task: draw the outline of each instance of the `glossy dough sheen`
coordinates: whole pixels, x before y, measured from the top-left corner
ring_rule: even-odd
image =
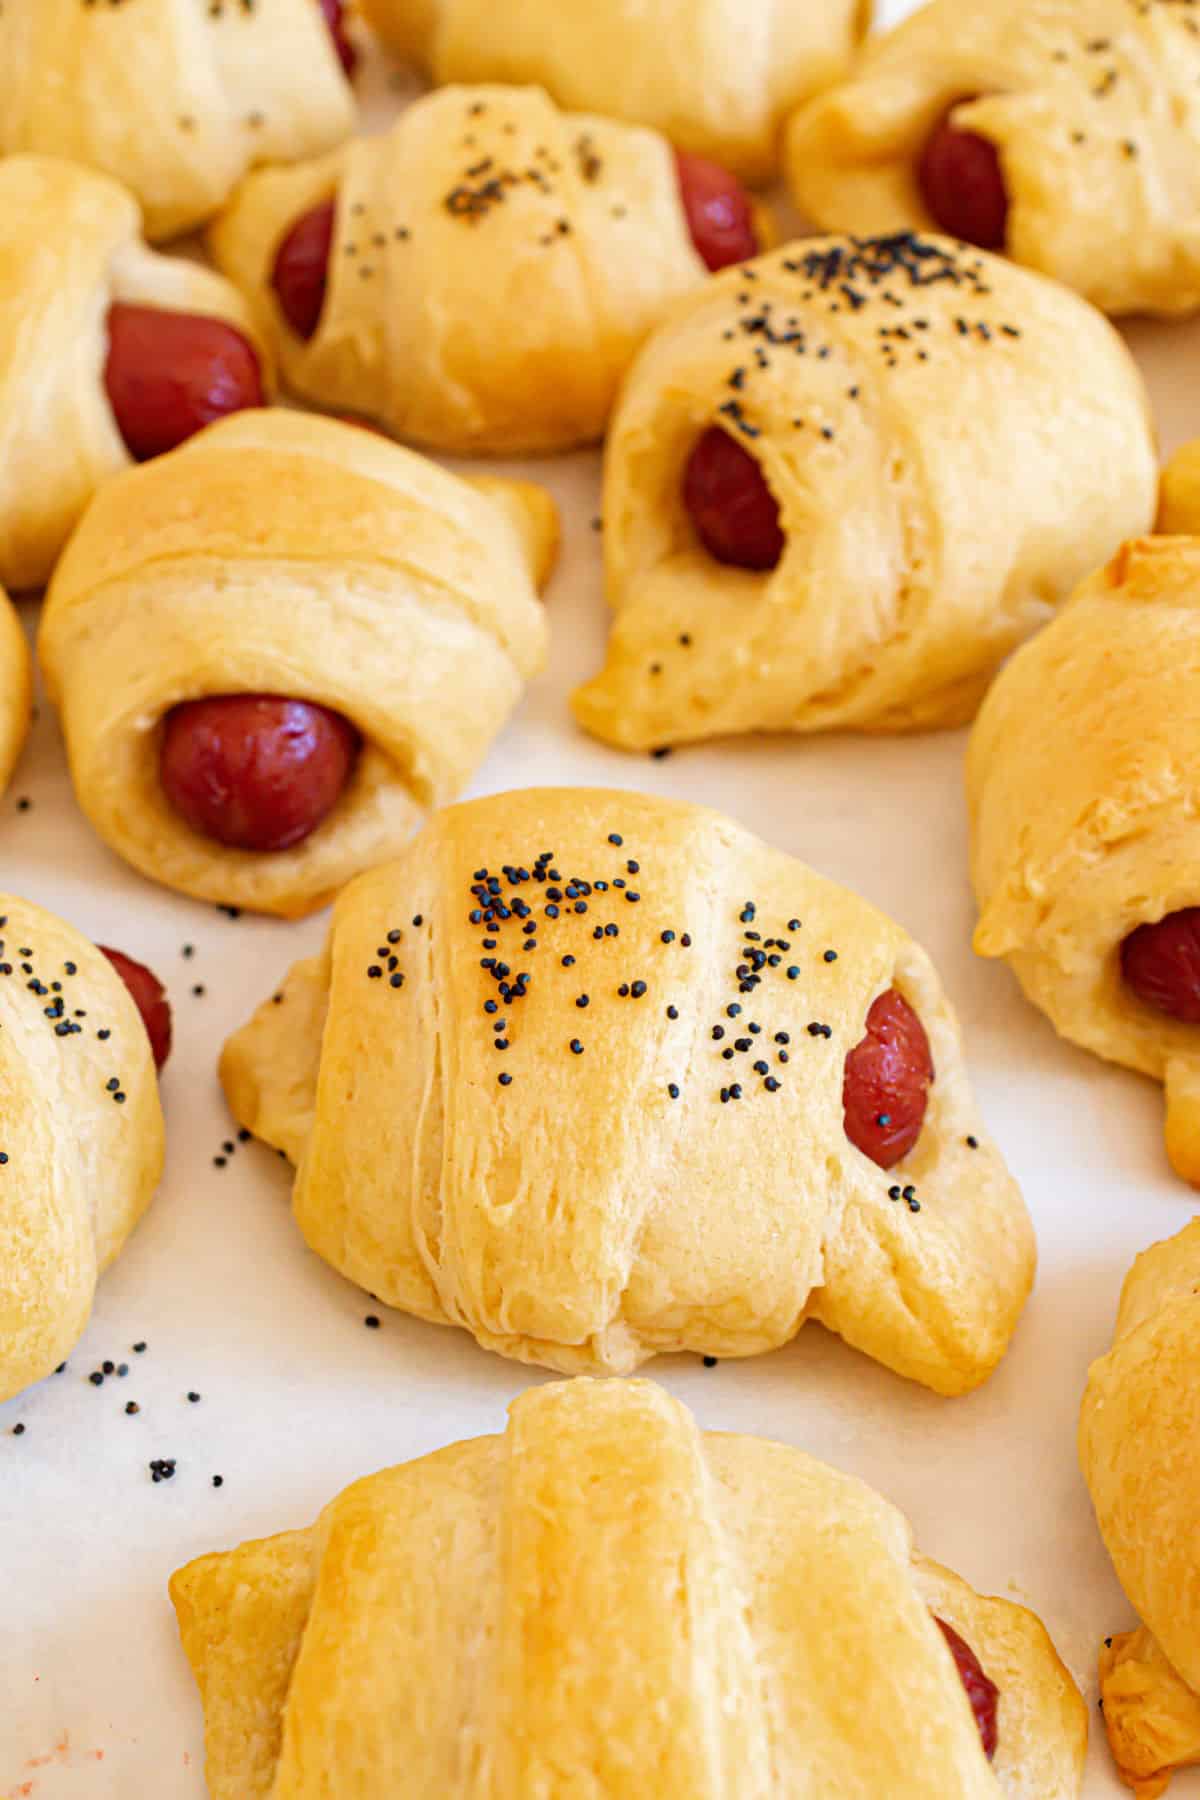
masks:
[[[186,0],[136,0],[136,4],[81,4],[81,0],[6,0],[0,13],[0,67],[4,75],[4,105],[0,113],[0,153],[32,151],[61,156],[108,173],[133,190],[143,208],[151,238],[169,237],[190,229],[215,213],[247,170],[259,162],[289,161],[322,153],[349,136],[355,125],[354,95],[344,78],[317,0]]]
[[[847,239],[806,240],[719,275],[677,307],[641,353],[625,385],[607,444],[603,511],[607,590],[617,615],[604,672],[575,695],[576,716],[592,733],[637,750],[744,730],[915,729],[961,723],[972,717],[993,670],[1089,570],[1153,520],[1158,469],[1144,385],[1113,328],[1074,296],[1003,261],[938,238],[903,238],[853,247]],[[683,470],[697,437],[718,422],[758,458],[780,507],[787,547],[773,572],[756,574],[718,564],[699,544],[682,503]]]
[[[0,1166],[0,1402],[52,1372],[79,1340],[90,1314],[98,1275],[114,1260],[153,1196],[162,1169],[164,1134],[155,1069],[143,1021],[122,979],[102,952],[61,920],[14,896],[0,893],[0,962],[12,966],[12,975],[0,974],[0,1146],[8,1160]],[[66,1021],[82,1008],[82,1028],[61,1035],[45,1008],[55,1005],[50,983],[62,981]],[[117,1103],[107,1085],[115,1075],[126,1100]],[[44,988],[36,993],[22,966],[27,962]]]
[[[601,436],[621,378],[638,345],[674,299],[703,284],[707,271],[690,238],[670,144],[653,132],[558,110],[538,88],[449,88],[417,102],[388,132],[296,169],[265,170],[248,178],[209,236],[217,262],[255,302],[291,387],[313,401],[380,419],[399,435],[452,452],[551,450]],[[319,328],[307,343],[288,328],[270,282],[278,246],[299,217],[336,194],[338,203],[329,287]]]
[[[137,205],[113,180],[48,157],[14,156],[0,160],[0,582],[15,590],[43,586],[63,545],[99,483],[131,463],[105,392],[106,312],[115,301],[212,316],[234,325],[257,348],[265,380],[269,364],[245,303],[226,279],[192,262],[166,258],[149,251],[141,239]]]
[[[1200,902],[1200,632],[1200,539],[1159,538],[1134,541],[1105,569],[1085,583],[1056,621],[1019,653],[998,678],[980,714],[967,757],[972,875],[981,913],[974,944],[982,955],[1007,958],[1028,997],[1046,1013],[1060,1034],[1104,1057],[1166,1083],[1167,1149],[1176,1171],[1200,1186],[1200,1031],[1140,1002],[1121,978],[1119,946],[1134,928]]]
[[[4,592],[0,587],[0,794],[4,790],[22,749],[30,722],[33,694],[32,661],[19,618]]]
[[[546,789],[502,795],[444,811],[401,859],[361,878],[339,898],[324,956],[295,965],[282,992],[225,1046],[221,1074],[236,1117],[298,1164],[294,1209],[309,1245],[379,1299],[434,1322],[462,1324],[488,1349],[569,1372],[628,1372],[660,1350],[746,1356],[783,1344],[812,1316],[876,1359],[942,1393],[962,1393],[984,1381],[1004,1352],[1033,1279],[1033,1233],[1017,1188],[979,1123],[964,1068],[957,1026],[928,958],[897,926],[854,896],[703,808],[598,790]],[[842,1071],[875,996],[895,985],[912,1001],[929,1035],[937,1073],[921,1140],[902,1165],[885,1174],[850,1144],[843,1129]],[[526,953],[518,917],[489,928],[471,920],[475,870],[486,867],[538,920],[542,947]],[[510,890],[503,865],[532,867],[544,850],[560,874],[613,884],[579,904],[566,892],[555,919],[537,881]],[[791,946],[748,992],[739,976],[751,930]],[[531,975],[530,992],[508,1004],[483,959],[489,934],[502,969]]]
[[[710,156],[749,181],[766,181],[777,168],[779,126],[792,108],[843,73],[870,17],[870,0],[612,0],[600,7],[592,0],[363,0],[366,17],[397,52],[420,63],[437,83],[487,81],[542,84],[561,105],[655,127],[682,148]]]
[[[541,489],[495,479],[469,483],[365,429],[281,410],[239,414],[205,430],[181,449],[119,477],[98,495],[58,568],[44,611],[39,650],[50,696],[61,712],[76,795],[101,837],[144,874],[200,898],[292,916],[321,905],[353,874],[399,849],[426,809],[454,796],[474,770],[544,658],[547,628],[534,583],[547,575],[557,534],[553,505]],[[364,746],[341,802],[316,831],[294,849],[266,854],[226,848],[192,831],[167,803],[159,778],[159,724],[171,707],[208,694],[275,693],[329,707],[356,726]]]
[[[170,1582],[181,1634],[206,1706],[208,1791],[213,1800],[388,1800],[452,1794],[460,1800],[530,1800],[530,1796],[603,1795],[612,1800],[763,1800],[801,1793],[809,1800],[924,1800],[933,1792],[960,1800],[1074,1800],[1087,1736],[1084,1706],[1039,1621],[1020,1606],[978,1596],[954,1575],[915,1554],[907,1521],[873,1490],[794,1449],[751,1437],[699,1433],[688,1411],[651,1383],[577,1381],[532,1389],[512,1404],[507,1434],[465,1442],[358,1482],[327,1507],[314,1527],[195,1560]],[[935,1612],[964,1634],[1001,1686],[1000,1753],[991,1769]]]
[[[1200,1759],[1200,1220],[1194,1220],[1173,1238],[1140,1255],[1125,1282],[1112,1350],[1091,1367],[1080,1423],[1080,1457],[1102,1534],[1125,1592],[1144,1622],[1142,1629],[1107,1639],[1099,1657],[1105,1722],[1118,1766],[1141,1800],[1153,1800],[1165,1790],[1171,1770]]]
[[[929,225],[915,173],[926,140],[947,108],[954,106],[954,124],[994,142],[999,151],[1009,195],[1008,246],[1016,260],[1065,282],[1108,311],[1190,312],[1200,304],[1200,42],[1191,8],[1174,0],[1037,0],[934,0],[869,48],[850,79],[801,110],[789,132],[785,159],[798,204],[819,226],[862,233]]]

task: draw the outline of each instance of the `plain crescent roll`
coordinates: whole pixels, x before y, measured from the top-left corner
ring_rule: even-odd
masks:
[[[0,587],[0,794],[8,782],[23,746],[31,718],[33,694],[32,660],[20,621],[10,601]]]
[[[157,240],[189,230],[216,212],[248,169],[259,162],[284,162],[326,151],[354,131],[356,111],[352,90],[343,76],[319,0],[207,0],[192,5],[173,0],[142,0],[122,5],[110,0],[6,0],[0,14],[0,68],[4,70],[5,102],[0,121],[0,154],[31,151],[67,158],[109,174],[133,191],[145,212],[149,234]]]
[[[0,892],[0,1402],[51,1373],[78,1342],[89,1318],[99,1275],[113,1262],[154,1195],[163,1165],[164,1129],[154,1062],[142,1018],[122,979],[105,954],[65,922],[22,899]]]
[[[1026,994],[1066,1039],[1165,1084],[1167,1151],[1183,1178],[1200,1185],[1200,1033],[1195,1026],[1146,1002],[1130,983],[1124,958],[1131,935],[1200,905],[1200,830],[1197,826],[1200,668],[1200,539],[1163,537],[1135,540],[1082,586],[1056,620],[1011,660],[987,697],[970,742],[967,770],[972,875],[980,913],[974,941],[979,954],[1007,959]]]
[[[553,504],[541,489],[491,478],[475,485],[357,426],[280,410],[244,412],[207,429],[179,450],[105,484],[60,562],[43,615],[39,651],[50,697],[60,711],[76,795],[96,830],[119,854],[152,879],[200,898],[293,917],[317,907],[355,873],[397,850],[428,808],[451,798],[473,772],[544,658],[547,630],[535,583],[548,575],[558,531]],[[175,707],[208,695],[279,694],[334,710],[358,729],[362,751],[334,811],[302,843],[273,853],[229,847],[195,831],[168,802],[160,777],[159,750],[164,717]]]
[[[601,437],[621,378],[636,349],[673,300],[702,285],[707,270],[690,236],[672,146],[655,132],[557,108],[538,87],[479,86],[446,88],[417,101],[388,131],[294,168],[263,169],[247,178],[208,236],[217,264],[252,301],[293,391],[322,406],[370,415],[401,437],[455,453],[558,450]],[[336,201],[324,305],[312,337],[303,338],[289,325],[273,283],[277,257],[290,229],[314,207]]]
[[[628,1372],[661,1350],[744,1357],[784,1344],[812,1317],[878,1361],[946,1395],[982,1383],[1004,1353],[1033,1280],[1033,1231],[1016,1186],[978,1119],[953,1015],[928,958],[896,925],[862,901],[709,810],[634,794],[563,788],[495,795],[441,812],[402,857],[361,877],[339,897],[323,954],[295,966],[280,990],[225,1047],[220,1072],[235,1117],[297,1164],[293,1209],[309,1246],[381,1301],[431,1321],[466,1327],[486,1349],[569,1372]],[[883,1165],[849,1137],[849,1058],[884,994],[923,1026],[933,1069],[905,1154]],[[887,1126],[894,1108],[878,1100],[865,1124]]]
[[[100,483],[132,462],[105,389],[106,319],[114,302],[211,317],[236,327],[267,369],[264,348],[244,300],[225,278],[193,262],[156,255],[142,241],[139,209],[131,194],[109,178],[49,156],[15,155],[0,159],[0,582],[14,590],[43,586],[70,532]],[[108,6],[89,12],[71,5],[83,31],[89,18],[112,12]],[[0,11],[0,47],[12,8]]]
[[[685,1408],[652,1383],[578,1380],[529,1390],[512,1404],[506,1433],[464,1442],[361,1480],[328,1505],[314,1526],[197,1559],[173,1575],[169,1590],[206,1713],[207,1779],[211,1800],[397,1800],[440,1794],[463,1800],[529,1800],[529,1796],[603,1795],[609,1800],[772,1800],[781,1795],[981,1800],[1071,1800],[1078,1794],[1087,1728],[1083,1703],[1037,1617],[1010,1602],[985,1598],[915,1551],[908,1521],[870,1488],[796,1449],[747,1436],[702,1434]],[[958,1633],[998,1691],[994,1759],[990,1764],[940,1621]]]
[[[863,234],[946,225],[924,173],[927,146],[944,123],[988,147],[1004,193],[1004,248],[1018,262],[1069,285],[1107,312],[1186,313],[1200,304],[1200,133],[1193,99],[1200,72],[1200,34],[1188,0],[1004,0],[931,0],[870,44],[848,77],[799,110],[786,134],[784,160],[797,205],[819,227]],[[978,142],[966,149],[978,171]]]
[[[600,9],[589,0],[363,0],[366,18],[393,51],[420,64],[437,83],[497,81],[544,86],[561,105],[655,127],[684,149],[711,157],[750,181],[766,181],[778,168],[778,130],[792,108],[844,73],[870,21],[871,0],[628,0],[614,0]]]
[[[1124,1285],[1112,1348],[1090,1370],[1080,1423],[1078,1450],[1100,1529],[1122,1587],[1143,1622],[1140,1628],[1105,1640],[1100,1656],[1102,1708],[1108,1737],[1121,1774],[1141,1800],[1158,1800],[1174,1770],[1200,1761],[1200,1585],[1197,1548],[1200,1536],[1200,1222],[1194,1219],[1178,1234],[1138,1257]]]
[[[1145,388],[1125,346],[1102,316],[1055,284],[946,239],[902,235],[879,240],[806,239],[720,275],[678,305],[641,352],[625,385],[606,446],[603,509],[607,594],[616,615],[604,669],[573,698],[579,723],[604,740],[634,751],[743,731],[917,730],[970,720],[995,668],[1124,537],[1152,524],[1158,468]],[[772,567],[733,566],[708,547],[685,500],[694,456],[715,431],[777,509],[780,550]]]

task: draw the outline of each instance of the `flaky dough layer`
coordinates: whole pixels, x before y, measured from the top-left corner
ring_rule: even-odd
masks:
[[[1019,652],[999,676],[981,711],[970,743],[967,770],[972,875],[980,912],[974,945],[981,955],[1006,958],[1027,994],[1065,1038],[1165,1084],[1167,1151],[1178,1173],[1200,1184],[1200,1034],[1141,1002],[1121,979],[1119,945],[1133,929],[1200,902],[1200,828],[1197,824],[1200,697],[1200,538],[1136,539],[1082,586],[1054,623]]]
[[[136,4],[81,4],[79,0],[6,0],[0,12],[0,67],[4,76],[4,105],[0,113],[0,153],[35,152],[66,158],[105,173],[132,189],[143,209],[150,237],[161,240],[193,228],[219,210],[242,175],[258,162],[285,162],[322,153],[351,134],[356,119],[353,93],[344,78],[317,0],[212,0],[182,5],[176,0],[136,0]],[[0,217],[11,221],[11,207],[5,202]]]
[[[155,1068],[142,1019],[121,978],[102,952],[66,923],[17,896],[0,893],[0,1187],[0,1402],[52,1372],[80,1339],[91,1310],[98,1277],[117,1255],[154,1194],[163,1166],[164,1132]]]
[[[1200,77],[1200,32],[1191,6],[1172,0],[933,0],[869,47],[849,79],[799,111],[788,133],[785,160],[798,205],[819,227],[861,233],[930,226],[916,174],[923,145],[943,115],[997,146],[1009,197],[1008,250],[1018,262],[1062,281],[1108,312],[1187,313],[1200,306],[1200,118],[1194,98]]]
[[[887,1366],[948,1395],[982,1383],[1004,1353],[1033,1280],[1033,1232],[1017,1188],[977,1118],[955,1020],[928,957],[893,923],[857,898],[706,809],[605,790],[549,789],[497,795],[440,813],[401,859],[363,876],[340,896],[323,956],[296,965],[281,989],[225,1047],[221,1075],[235,1116],[298,1164],[293,1207],[308,1244],[380,1300],[431,1321],[465,1326],[485,1348],[569,1372],[629,1372],[660,1350],[745,1357],[784,1344],[812,1317]],[[936,1068],[923,1135],[904,1161],[886,1174],[852,1145],[843,1130],[843,1066],[876,996],[895,985],[919,1011]],[[476,891],[494,879],[509,917],[486,925]]]
[[[557,108],[539,88],[480,86],[445,88],[410,107],[389,131],[294,169],[264,170],[248,178],[209,235],[215,260],[252,301],[292,389],[317,403],[377,418],[402,438],[459,453],[554,450],[601,437],[622,376],[638,346],[672,301],[702,284],[707,271],[690,238],[670,143],[653,132]],[[271,284],[277,250],[293,223],[314,207],[336,197],[336,224],[324,308],[315,335],[305,343],[289,327]]]
[[[442,1795],[478,1800],[595,1794],[614,1800],[772,1800],[799,1793],[817,1800],[926,1800],[931,1793],[967,1800],[1071,1800],[1078,1794],[1087,1725],[1082,1702],[1037,1618],[1009,1602],[984,1598],[915,1551],[907,1521],[871,1489],[794,1449],[749,1437],[700,1433],[685,1409],[652,1383],[575,1381],[531,1390],[512,1404],[507,1434],[459,1444],[357,1483],[328,1506],[314,1527],[198,1559],[172,1577],[171,1594],[206,1711],[208,1788],[213,1800],[375,1800]],[[1000,1689],[998,1757],[991,1768],[935,1615],[964,1635]]]
[[[869,243],[807,239],[720,275],[676,306],[631,369],[607,443],[603,510],[607,592],[616,615],[604,671],[575,694],[575,713],[588,731],[630,750],[751,730],[917,730],[970,720],[996,667],[1126,535],[1151,527],[1158,467],[1145,388],[1130,355],[1107,321],[1059,286],[942,238],[899,237]],[[773,572],[753,573],[717,562],[701,545],[682,502],[683,471],[697,438],[720,425],[755,458],[778,504],[786,547]]]
[[[1172,1771],[1200,1760],[1200,1328],[1200,1220],[1194,1220],[1175,1236],[1139,1256],[1125,1282],[1111,1350],[1091,1367],[1080,1420],[1079,1451],[1100,1529],[1125,1593],[1144,1623],[1141,1629],[1107,1639],[1100,1653],[1101,1692],[1106,1730],[1121,1773],[1141,1800],[1154,1800],[1166,1790]]]
[[[843,73],[871,18],[871,0],[613,0],[600,8],[591,0],[363,0],[367,18],[394,51],[421,64],[437,83],[493,81],[543,85],[561,105],[654,127],[684,149],[707,155],[751,182],[767,180],[777,169],[779,127],[792,108]]]
[[[228,280],[193,262],[166,258],[149,251],[142,240],[138,207],[130,194],[108,178],[48,156],[16,155],[0,159],[0,582],[13,590],[40,587],[48,580],[58,554],[101,481],[131,464],[104,387],[109,305],[120,302],[216,317],[234,326],[255,346],[268,388],[271,365],[247,307]],[[94,15],[72,6],[82,21]],[[9,12],[0,13],[0,34]]]
[[[465,784],[543,661],[548,630],[535,585],[549,573],[557,540],[556,510],[541,488],[490,478],[471,483],[365,429],[284,410],[254,410],[210,426],[182,448],[113,480],[98,494],[58,567],[43,614],[39,651],[50,697],[60,709],[76,795],[99,834],[146,876],[199,898],[290,916],[313,910],[356,873],[398,850],[428,808],[448,800]],[[161,722],[172,706],[209,695],[264,693],[311,701],[341,713],[357,727],[364,745],[347,790],[324,824],[293,849],[271,853],[230,849],[194,832],[168,804],[158,775]]]
[[[0,794],[4,790],[22,749],[31,719],[33,692],[32,660],[16,610],[0,587]]]

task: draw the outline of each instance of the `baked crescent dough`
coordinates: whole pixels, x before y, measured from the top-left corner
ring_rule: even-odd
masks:
[[[14,608],[0,587],[0,794],[12,773],[24,743],[30,721],[33,695],[32,662],[23,630]]]
[[[60,711],[77,798],[101,837],[146,876],[199,898],[293,917],[322,905],[353,874],[397,850],[428,808],[449,799],[467,781],[544,659],[547,630],[534,582],[547,576],[558,531],[553,504],[542,489],[491,479],[472,484],[365,429],[280,409],[236,414],[198,434],[180,449],[111,481],[98,494],[59,564],[43,614],[38,650],[50,697]],[[160,726],[171,707],[208,694],[273,693],[326,705],[356,725],[365,746],[344,795],[326,821],[295,848],[272,853],[230,849],[194,832],[168,804],[159,777]]]
[[[1102,1704],[1109,1740],[1123,1777],[1142,1800],[1153,1800],[1166,1790],[1172,1770],[1200,1760],[1200,1586],[1197,1555],[1200,1532],[1200,1220],[1194,1220],[1177,1235],[1139,1256],[1124,1285],[1112,1349],[1091,1367],[1080,1421],[1080,1457],[1102,1534],[1125,1592],[1144,1623],[1144,1628],[1106,1640],[1100,1656]]]
[[[395,51],[420,63],[437,83],[493,81],[543,85],[561,105],[654,127],[685,149],[710,156],[748,181],[765,182],[777,170],[779,127],[793,108],[842,74],[869,23],[872,0],[612,0],[601,8],[591,0],[363,0],[366,18]]]
[[[745,730],[909,730],[962,723],[972,717],[993,670],[1090,569],[1153,519],[1158,466],[1144,387],[1130,356],[1109,324],[1072,294],[1013,266],[938,237],[803,241],[717,276],[676,308],[642,351],[626,383],[607,443],[603,508],[607,590],[617,615],[604,671],[575,695],[575,713],[587,730],[625,748],[640,749]],[[779,507],[786,547],[774,570],[757,574],[716,561],[701,544],[683,504],[683,473],[694,444],[712,426],[721,426],[757,460]]]
[[[438,1794],[480,1800],[585,1794],[616,1800],[766,1800],[785,1794],[923,1800],[933,1792],[960,1800],[1071,1800],[1078,1794],[1087,1729],[1083,1703],[1040,1622],[1023,1607],[979,1596],[960,1579],[915,1553],[907,1521],[872,1489],[793,1448],[751,1437],[700,1433],[688,1411],[652,1383],[576,1381],[529,1390],[512,1404],[506,1434],[469,1441],[361,1480],[329,1504],[314,1527],[200,1558],[174,1574],[169,1589],[205,1706],[208,1790],[213,1800],[389,1800]],[[992,1767],[934,1614],[958,1630],[1000,1689],[997,1755]]]
[[[54,1371],[81,1337],[90,1313],[98,1276],[114,1261],[152,1197],[162,1171],[164,1132],[155,1068],[145,1027],[123,981],[106,957],[73,927],[26,901],[0,892],[0,1245],[0,1402]]]
[[[445,88],[409,108],[387,134],[357,141],[315,163],[251,174],[209,234],[216,262],[255,303],[291,388],[315,403],[376,417],[401,436],[453,452],[543,451],[597,439],[604,430],[620,379],[640,342],[674,299],[703,284],[707,271],[689,236],[671,144],[652,132],[558,109],[539,88]],[[306,343],[287,324],[271,284],[277,250],[295,220],[337,195],[336,227],[324,310],[314,336]]]
[[[916,174],[924,143],[949,108],[955,126],[989,140],[998,151],[1009,199],[1007,246],[1015,260],[1064,282],[1109,312],[1185,313],[1200,305],[1200,133],[1194,99],[1200,76],[1200,39],[1191,7],[1176,0],[1022,0],[933,0],[869,46],[848,80],[799,111],[787,134],[785,161],[798,206],[820,227],[861,233],[924,228],[931,223]]]
[[[142,240],[138,208],[131,195],[108,178],[55,158],[19,155],[0,160],[0,582],[15,590],[43,586],[64,543],[100,482],[131,463],[105,390],[106,317],[111,302],[125,302],[216,317],[233,325],[254,345],[266,374],[269,362],[246,305],[230,282],[193,262],[166,258],[149,251]],[[83,32],[92,14],[73,6]],[[0,10],[0,34],[11,12]]]
[[[289,161],[322,153],[353,132],[356,113],[353,93],[343,74],[317,0],[143,0],[123,5],[107,0],[6,0],[0,13],[0,67],[4,72],[4,105],[0,115],[0,155],[29,150],[68,158],[113,176],[135,193],[145,213],[149,235],[157,240],[189,230],[217,212],[246,170],[260,162]]]
[[[1122,980],[1119,949],[1130,931],[1200,902],[1200,829],[1197,825],[1200,695],[1200,539],[1154,538],[1130,542],[1107,567],[1086,581],[1055,622],[1016,655],[998,678],[981,711],[970,743],[967,771],[972,873],[981,916],[974,939],[979,954],[1008,960],[1028,998],[1045,1012],[1061,1035],[1105,1058],[1164,1082],[1168,1156],[1179,1174],[1200,1185],[1200,1036],[1194,1028],[1145,1005]]]
[[[926,954],[874,908],[708,810],[636,794],[565,788],[496,795],[442,812],[399,860],[362,876],[339,897],[324,954],[295,966],[281,990],[224,1049],[221,1075],[235,1117],[298,1164],[293,1208],[309,1246],[380,1300],[431,1321],[465,1326],[485,1348],[568,1372],[629,1372],[660,1350],[743,1357],[782,1345],[813,1317],[872,1357],[943,1394],[963,1393],[984,1380],[1004,1353],[1033,1279],[1033,1233],[1017,1188],[977,1119],[954,1018]],[[850,1142],[843,1127],[843,1066],[875,998],[895,985],[919,1012],[937,1070],[922,1134],[901,1165],[886,1173]],[[487,925],[474,890],[494,879],[509,917]]]

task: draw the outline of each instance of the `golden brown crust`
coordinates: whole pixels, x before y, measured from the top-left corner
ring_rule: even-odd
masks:
[[[208,235],[215,259],[253,304],[293,390],[321,405],[378,419],[402,438],[456,453],[548,451],[601,437],[621,378],[639,345],[673,300],[702,285],[707,272],[690,238],[670,143],[650,131],[558,109],[538,87],[448,87],[415,103],[389,131],[293,169],[264,170],[248,178]],[[278,247],[295,220],[336,195],[337,205],[328,291],[316,334],[304,342],[290,329],[271,283]]]
[[[1163,1793],[1173,1769],[1200,1760],[1200,1593],[1196,1551],[1200,1530],[1200,1220],[1194,1220],[1175,1236],[1139,1256],[1124,1285],[1112,1349],[1091,1367],[1079,1427],[1079,1454],[1101,1531],[1118,1576],[1145,1629],[1107,1641],[1099,1660],[1105,1724],[1118,1766],[1141,1800]]]
[[[616,615],[605,667],[573,700],[579,722],[606,741],[633,750],[751,730],[912,730],[963,723],[972,717],[994,669],[1123,538],[1152,524],[1158,472],[1146,389],[1113,328],[1075,297],[1043,279],[940,238],[852,245],[848,239],[805,240],[718,276],[672,311],[630,370],[607,442],[603,509],[607,591]],[[684,467],[697,438],[713,424],[727,429],[758,462],[779,507],[786,548],[775,570],[759,574],[718,563],[702,546],[682,502]]]
[[[132,190],[144,210],[150,237],[161,239],[192,229],[218,210],[241,177],[258,162],[284,162],[321,153],[346,138],[354,128],[355,102],[315,0],[257,0],[257,4],[179,6],[172,0],[137,0],[136,6],[81,5],[78,0],[7,0],[0,14],[0,67],[5,73],[5,103],[0,116],[0,153],[33,152],[70,159],[113,177]]]
[[[209,1791],[214,1800],[303,1800],[335,1788],[341,1800],[452,1794],[471,1800],[526,1800],[529,1795],[591,1791],[618,1800],[760,1800],[788,1792],[888,1794],[890,1800],[954,1794],[957,1800],[1071,1800],[1078,1794],[1087,1724],[1082,1703],[1038,1621],[1011,1603],[981,1599],[949,1573],[914,1556],[906,1521],[871,1490],[795,1450],[751,1438],[700,1434],[686,1411],[652,1383],[577,1381],[535,1389],[514,1402],[507,1435],[462,1444],[358,1482],[328,1507],[314,1528],[198,1560],[174,1575],[170,1590],[206,1706]],[[990,1770],[951,1658],[930,1614],[935,1606],[964,1630],[1001,1683],[999,1759]]]
[[[146,875],[200,898],[291,916],[311,911],[361,869],[398,850],[429,807],[450,798],[468,779],[544,658],[547,623],[531,577],[551,565],[555,519],[552,502],[527,484],[477,488],[368,430],[292,412],[254,410],[211,426],[178,450],[115,479],[97,496],[58,566],[44,611],[39,649],[50,697],[61,710],[76,794],[99,834]],[[351,719],[365,745],[350,783],[332,815],[298,847],[274,854],[228,849],[191,831],[166,801],[157,772],[160,722],[173,705],[209,694],[276,693],[321,704]]]
[[[930,227],[916,172],[927,136],[950,108],[957,127],[988,139],[998,150],[1009,198],[1007,246],[1016,261],[1063,282],[1108,312],[1186,313],[1200,305],[1200,149],[1193,96],[1200,73],[1200,46],[1190,9],[1171,0],[972,0],[933,0],[870,44],[848,79],[799,110],[786,134],[785,163],[798,206],[818,227],[861,234]]]
[[[750,182],[768,181],[778,168],[780,125],[795,106],[845,73],[854,49],[869,28],[871,0],[610,0],[600,9],[590,0],[364,0],[366,18],[396,53],[421,63],[436,82],[506,82],[544,86],[560,105],[655,128],[685,150],[704,154]]]
[[[71,1351],[87,1323],[99,1274],[112,1262],[153,1196],[163,1165],[163,1124],[154,1065],[144,1025],[123,982],[106,957],[71,926],[16,896],[0,893],[0,1101],[5,1159],[0,1166],[0,1401],[49,1374]],[[61,982],[63,999],[52,998]]]
[[[1185,1179],[1200,1183],[1200,1051],[1194,1029],[1142,1004],[1120,978],[1119,947],[1130,930],[1200,901],[1200,830],[1197,826],[1197,702],[1200,668],[1196,615],[1200,599],[1200,538],[1152,538],[1133,541],[1081,587],[1057,620],[1015,656],[993,685],[972,735],[967,770],[972,872],[980,913],[974,944],[980,954],[1008,959],[1026,993],[1062,1035],[1108,1059],[1163,1081],[1167,1091],[1167,1146],[1172,1164]]]
[[[975,1112],[954,1017],[926,955],[875,909],[706,810],[630,794],[560,788],[499,795],[440,813],[402,859],[366,874],[340,896],[324,958],[303,963],[224,1050],[221,1075],[237,1118],[298,1162],[294,1207],[309,1245],[379,1298],[432,1321],[465,1325],[486,1348],[567,1371],[628,1372],[659,1350],[746,1356],[779,1346],[814,1316],[871,1356],[942,1393],[963,1393],[985,1379],[1004,1352],[1033,1279],[1033,1236],[1021,1198]],[[842,1069],[875,997],[894,984],[913,1001],[930,1036],[937,1075],[921,1140],[901,1165],[885,1174],[851,1145],[843,1130]],[[475,871],[494,871],[511,916],[482,926]],[[533,870],[544,850],[555,860],[511,892],[503,868]],[[536,942],[526,946],[521,917],[537,920]]]

